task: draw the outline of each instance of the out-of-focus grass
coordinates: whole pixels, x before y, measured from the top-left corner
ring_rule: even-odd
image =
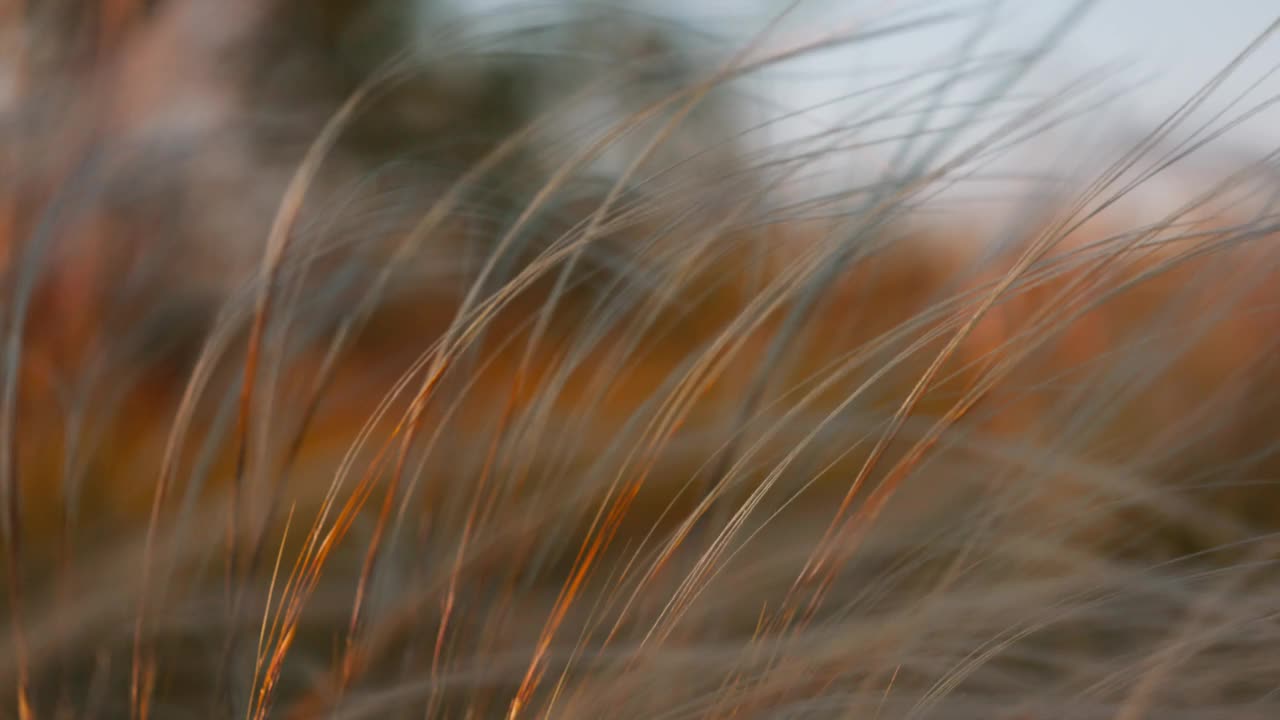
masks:
[[[379,46],[351,3],[281,4],[267,8],[113,4],[67,12],[65,28],[34,9],[14,21],[69,43],[47,66],[31,64],[6,126],[5,480],[8,652],[0,666],[19,716],[69,716],[788,717],[1263,717],[1274,711],[1274,442],[1275,214],[1269,203],[1227,204],[1240,186],[1269,191],[1261,162],[1162,217],[1094,216],[1131,178],[1160,163],[1160,129],[1084,193],[1060,196],[994,253],[986,217],[949,225],[915,214],[921,197],[982,164],[985,149],[1050,119],[1071,93],[1010,116],[949,163],[927,118],[973,70],[965,57],[910,102],[883,97],[866,111],[926,118],[916,133],[895,137],[901,156],[871,185],[786,206],[771,195],[807,163],[801,150],[762,161],[703,125],[681,125],[759,55],[677,79],[654,96],[652,66],[680,67],[664,49],[592,66],[569,45],[504,64],[495,38],[461,39],[418,72],[343,52]],[[586,114],[596,99],[658,98],[614,116]],[[983,101],[998,106],[1018,79],[1017,64]],[[856,119],[821,150],[863,140]],[[928,14],[846,39],[941,20]],[[587,155],[622,147],[609,173]]]

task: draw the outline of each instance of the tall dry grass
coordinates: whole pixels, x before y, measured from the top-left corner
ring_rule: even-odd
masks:
[[[355,3],[184,2],[14,5],[5,20],[12,93],[5,101],[4,298],[0,470],[6,572],[5,717],[615,717],[1266,718],[1277,712],[1275,474],[1277,272],[1274,155],[1248,160],[1156,213],[1118,209],[1127,196],[1217,148],[1218,134],[1272,99],[1260,91],[1234,100],[1219,85],[1275,45],[1269,28],[1180,112],[1075,184],[1057,178],[1050,199],[1014,202],[1003,223],[964,203],[939,222],[932,199],[1012,148],[1098,106],[1097,73],[1013,103],[1043,54],[1088,8],[1076,5],[1021,58],[982,57],[968,40],[947,63],[866,90],[865,105],[840,128],[760,151],[749,145],[752,99],[735,83],[789,59],[942,23],[967,23],[977,40],[991,18],[934,7],[876,18],[839,35],[771,45],[777,28],[709,58],[632,23],[622,10],[556,22],[542,34],[474,33],[440,15],[416,54],[380,53],[386,29],[403,30],[406,16],[363,14]],[[796,197],[819,161],[874,145],[890,150],[864,181]],[[1201,128],[1191,110],[1222,108]]]

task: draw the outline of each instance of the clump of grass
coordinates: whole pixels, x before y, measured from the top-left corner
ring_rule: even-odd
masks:
[[[22,82],[5,108],[4,292],[0,472],[9,625],[0,670],[9,709],[33,717],[1267,717],[1275,712],[1274,471],[1276,276],[1273,155],[1248,161],[1153,214],[1124,211],[1126,197],[1206,152],[1269,97],[1222,98],[1222,84],[1272,42],[1270,27],[1181,110],[1084,179],[1048,172],[1049,197],[1018,199],[1002,224],[962,200],[938,201],[1009,151],[1096,112],[1115,95],[1094,73],[1021,98],[1036,66],[1088,8],[1075,4],[1018,58],[980,53],[992,16],[936,7],[876,18],[838,35],[777,43],[789,12],[743,44],[723,46],[617,10],[557,18],[539,29],[469,32],[441,15],[421,14],[432,42],[405,32],[410,15],[364,14],[353,3],[232,3],[219,13],[180,3],[32,6],[5,21],[28,40],[12,61]],[[833,128],[796,139],[761,142],[780,119],[751,93],[750,81],[800,57],[949,23],[969,33],[947,59],[859,88],[857,112]],[[824,161],[862,161],[858,183],[816,178]],[[603,27],[620,32],[622,53],[578,43]],[[1223,108],[1207,126],[1191,120],[1204,107]]]

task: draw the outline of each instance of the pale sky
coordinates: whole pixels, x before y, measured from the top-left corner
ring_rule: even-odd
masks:
[[[1096,0],[1093,7],[1045,64],[1047,70],[1061,75],[1110,62],[1128,62],[1124,74],[1148,79],[1141,91],[1127,98],[1132,112],[1145,119],[1156,119],[1170,112],[1280,16],[1280,3],[1275,0]],[[985,48],[1026,49],[1045,28],[1075,3],[1071,0],[967,0],[800,0],[789,21],[790,37],[802,37],[818,32],[857,28],[859,24],[943,12],[968,13],[951,24],[927,30],[917,30],[844,53],[830,53],[821,58],[827,67],[808,67],[810,74],[819,76],[810,83],[836,93],[859,63],[891,61],[907,62],[923,53],[926,57],[956,43],[974,27],[973,19],[989,5],[997,6],[997,22]],[[615,5],[669,14],[700,28],[743,37],[792,4],[789,0],[616,0]],[[452,4],[480,16],[505,7],[542,8],[550,11],[592,0],[451,0]],[[1244,73],[1228,87],[1242,89],[1259,73],[1280,64],[1280,38],[1274,38],[1259,50]],[[1280,146],[1280,121],[1258,122],[1250,130],[1259,134],[1258,145]],[[1280,92],[1279,79],[1255,90],[1256,99]],[[825,93],[814,89],[816,98]]]
[[[1027,103],[1056,97],[1065,83],[1090,71],[1096,73],[1088,91],[1075,97],[1079,106],[1109,97],[1109,102],[1023,147],[1023,166],[1048,165],[1046,152],[1087,167],[1092,153],[1103,163],[1119,147],[1129,147],[1187,100],[1280,16],[1278,0],[1099,0],[1021,86],[1008,111],[1029,107]],[[979,27],[991,28],[979,45],[979,56],[1030,50],[1074,3],[1070,0],[912,0],[803,0],[765,44],[776,48],[929,15],[955,13],[951,22],[805,58],[773,72],[752,88],[783,109],[814,109],[773,129],[765,143],[806,136],[847,123],[871,101],[865,94],[852,101],[832,104],[834,98],[925,69],[947,70],[963,40]],[[1176,142],[1219,113],[1215,128],[1280,95],[1280,35],[1269,38],[1172,138]],[[743,40],[791,3],[783,0],[619,0],[615,5],[673,15],[692,26]],[[1219,166],[1280,148],[1280,105],[1266,109],[1196,156],[1180,173],[1198,174],[1195,163]],[[468,14],[493,17],[503,7],[539,8],[547,13],[590,0],[451,0]],[[951,97],[956,103],[981,96],[990,80],[954,87]],[[887,125],[874,131],[887,138],[894,131]]]

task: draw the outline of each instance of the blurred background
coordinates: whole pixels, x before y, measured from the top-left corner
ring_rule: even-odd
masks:
[[[1280,8],[1266,0],[1122,0],[1018,2],[803,0],[794,3],[777,0],[646,0],[611,4],[582,0],[448,0],[440,5],[480,26],[545,22],[597,6],[667,18],[703,40],[702,51],[733,48],[752,39],[778,51],[845,35],[850,42],[773,65],[742,83],[769,125],[746,139],[758,148],[799,141],[841,128],[868,103],[868,88],[926,82],[922,71],[952,68],[962,55],[993,66],[1045,50],[1003,109],[1045,100],[1080,82],[1096,86],[1085,113],[1005,155],[988,173],[1000,173],[1003,184],[965,184],[966,202],[1012,200],[1022,197],[1008,175],[1096,171],[1176,112],[1255,41],[1262,42],[1167,142],[1171,146],[1203,126],[1217,129],[1233,124],[1207,151],[1195,154],[1139,190],[1140,201],[1166,208],[1169,198],[1185,199],[1187,187],[1204,184],[1205,176],[1280,149],[1280,43],[1261,36],[1280,16]],[[895,150],[887,141],[880,148],[859,146],[857,163],[835,151],[811,167],[810,177],[832,173],[825,186],[848,182],[848,167]],[[959,116],[989,87],[988,75],[976,73],[950,89],[950,108],[931,119],[935,126]],[[905,111],[878,124],[882,137],[907,131],[914,117]],[[989,115],[998,116],[1002,108],[991,107]]]

